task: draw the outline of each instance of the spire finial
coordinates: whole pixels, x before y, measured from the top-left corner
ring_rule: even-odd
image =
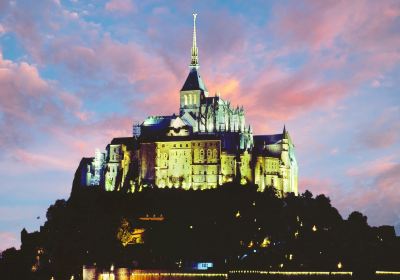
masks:
[[[197,13],[193,13],[193,39],[191,53],[191,60],[190,67],[193,68],[197,68],[199,67],[198,60],[198,51],[196,39],[196,21]]]

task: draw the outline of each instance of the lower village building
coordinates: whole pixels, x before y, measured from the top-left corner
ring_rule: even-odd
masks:
[[[251,127],[246,125],[243,107],[233,108],[229,101],[223,99],[218,95],[210,96],[206,87],[199,73],[198,50],[196,43],[196,15],[194,18],[193,41],[189,74],[179,94],[180,102],[179,114],[168,116],[150,116],[143,123],[134,125],[132,137],[116,138],[108,145],[105,152],[96,151],[95,158],[83,158],[79,168],[81,176],[80,186],[95,186],[103,188],[107,191],[119,191],[134,192],[146,187],[173,188],[200,190],[215,188],[225,183],[234,181],[242,184],[253,183],[257,185],[260,192],[273,186],[280,196],[288,192],[298,194],[298,170],[294,145],[288,132],[284,126],[282,133],[270,135],[253,135]]]

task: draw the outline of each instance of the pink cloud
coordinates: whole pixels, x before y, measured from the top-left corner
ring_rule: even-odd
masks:
[[[14,149],[13,154],[14,158],[25,166],[38,167],[42,170],[50,169],[50,170],[54,169],[63,170],[69,171],[74,169],[75,163],[69,162],[65,158],[51,154],[47,148],[45,153],[36,153],[30,152],[26,150],[20,149]]]
[[[16,247],[18,250],[17,246],[19,246],[19,240],[15,234],[11,232],[0,232],[0,253],[6,249],[13,247]]]
[[[398,190],[400,179],[400,165],[394,156],[382,157],[348,169],[345,174],[354,180],[349,180],[349,185],[345,192],[342,188],[333,195],[334,205],[346,216],[353,211],[361,211],[367,215],[371,224],[375,225],[386,224],[394,225],[400,223],[400,210],[398,206],[400,202],[400,197],[398,194]]]
[[[367,49],[371,50],[374,49],[391,48],[388,42],[395,42],[399,40],[398,36],[388,36],[392,32],[391,28],[395,23],[396,17],[398,17],[400,4],[396,1],[370,1],[358,0],[349,2],[343,1],[311,1],[298,2],[288,8],[287,6],[277,6],[275,13],[276,20],[272,23],[272,30],[276,31],[281,38],[295,45],[303,44],[317,50],[321,48],[333,48],[339,39],[343,43],[351,43],[352,48],[362,50]]]
[[[324,107],[332,107],[339,100],[349,92],[350,87],[343,82],[336,81],[330,82],[318,82],[312,74],[306,73],[301,73],[291,74],[273,81],[267,72],[259,78],[251,87],[243,89],[243,92],[252,92],[252,97],[245,100],[245,106],[248,112],[248,115],[254,123],[257,129],[261,128],[263,124],[260,120],[263,119],[277,120],[281,122],[285,122],[305,113]]]
[[[314,196],[321,194],[324,194],[328,196],[333,196],[338,192],[336,191],[341,187],[332,180],[328,178],[305,177],[303,177],[305,176],[301,177],[300,176],[299,185],[299,192],[301,193],[307,190],[311,191],[312,192]]]
[[[369,161],[357,166],[349,168],[346,172],[348,176],[355,177],[364,177],[362,178],[374,177],[386,172],[393,168],[396,164],[397,163],[393,161],[394,157],[392,156],[387,156],[389,157],[380,158],[370,161]]]
[[[400,178],[400,164],[386,158],[367,163],[358,170],[356,168],[348,170],[349,176],[356,176],[357,179],[352,182],[352,185],[344,187],[327,178],[310,178],[300,177],[300,191],[309,190],[315,195],[322,193],[328,195],[332,201],[332,205],[338,209],[345,219],[353,211],[360,211],[367,215],[369,223],[373,225],[380,225],[384,224],[395,225],[400,222],[400,210],[398,206],[400,203],[400,197],[398,194],[398,190]]]
[[[360,144],[364,147],[371,149],[378,149],[387,148],[395,144],[400,138],[400,107],[394,106],[395,107],[390,107],[383,110],[379,117],[368,123],[358,132],[356,140],[358,142],[354,144],[354,149],[358,148]]]
[[[384,223],[393,225],[400,222],[400,210],[398,206],[400,203],[400,197],[398,194],[398,190],[400,178],[400,163],[395,163],[390,168],[386,168],[376,176],[371,178],[374,180],[369,184],[365,181],[360,181],[359,183],[358,192],[353,194],[345,199],[340,203],[343,205],[351,205],[365,212],[370,218],[372,224],[380,224]],[[369,174],[365,174],[366,178],[368,178]]]
[[[136,10],[136,8],[133,3],[132,0],[112,0],[108,2],[107,2],[105,6],[105,7],[107,11],[124,13],[128,13]]]

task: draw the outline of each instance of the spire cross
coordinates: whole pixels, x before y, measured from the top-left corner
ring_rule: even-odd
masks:
[[[193,39],[191,53],[191,60],[190,67],[198,68],[199,67],[198,60],[198,51],[196,39],[196,21],[197,13],[193,13]]]

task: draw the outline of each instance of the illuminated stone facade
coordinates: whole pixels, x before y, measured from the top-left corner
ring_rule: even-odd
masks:
[[[96,152],[96,157],[91,160],[86,159],[87,163],[82,171],[83,186],[100,186],[109,192],[114,190],[132,192],[139,191],[145,187],[195,189],[193,190],[215,188],[225,183],[235,181],[242,184],[255,183],[261,192],[272,186],[282,195],[288,192],[298,193],[298,170],[294,146],[288,131],[284,128],[282,133],[271,135],[253,135],[251,127],[246,125],[244,107],[231,107],[230,102],[223,99],[218,95],[210,96],[206,87],[199,73],[198,54],[196,39],[196,29],[194,20],[192,55],[189,74],[179,94],[180,102],[179,114],[168,116],[150,116],[142,123],[133,126],[133,137],[115,138],[107,147],[104,153]]]

